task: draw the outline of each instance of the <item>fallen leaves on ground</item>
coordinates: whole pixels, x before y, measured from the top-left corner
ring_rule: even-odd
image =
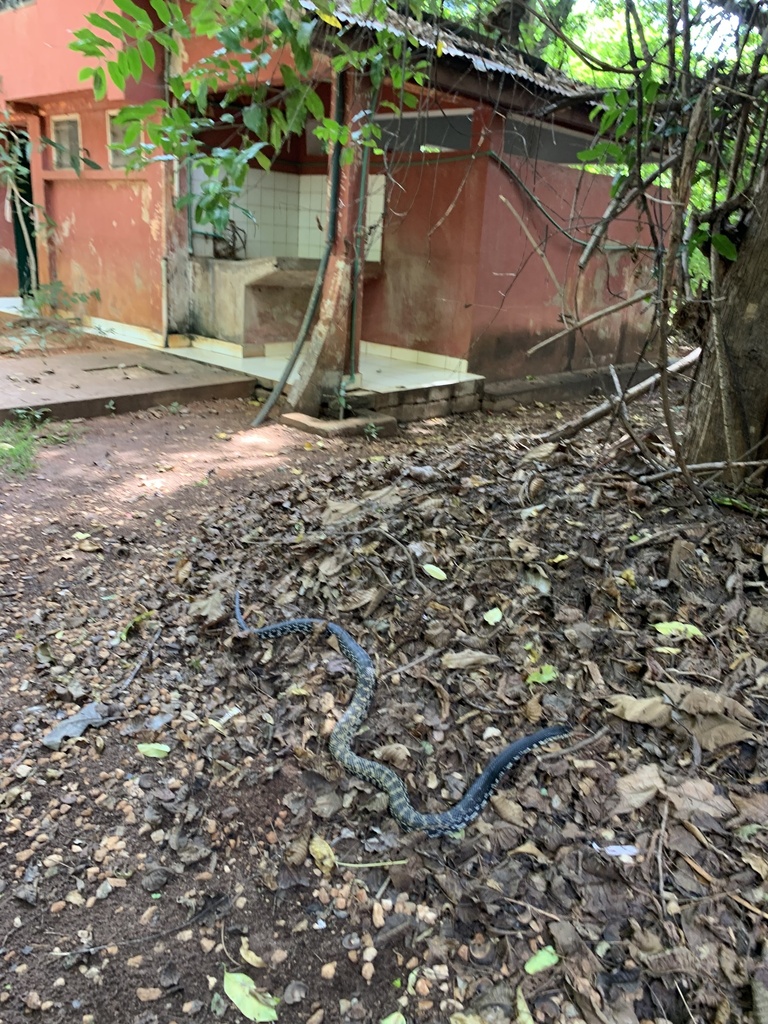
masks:
[[[17,518],[6,518],[0,552],[0,590],[7,592],[0,629],[0,666],[5,678],[0,804],[4,816],[1,918],[6,939],[0,1017],[13,1023],[50,1011],[80,1019],[119,1005],[130,1022],[207,1018],[385,1024],[578,1019],[602,1024],[748,1018],[768,923],[768,816],[765,526],[732,510],[692,506],[669,482],[645,487],[593,429],[568,444],[536,444],[527,418],[480,418],[412,425],[395,441],[330,442],[271,458],[262,475],[217,477],[175,496],[143,495],[130,509],[80,488],[32,532]],[[263,643],[238,629],[231,614],[235,587],[254,626],[304,615],[341,623],[372,656],[380,683],[354,751],[398,770],[417,808],[434,813],[449,807],[504,744],[541,725],[569,720],[572,736],[521,761],[478,819],[457,837],[435,840],[399,832],[378,789],[343,772],[328,755],[327,739],[349,700],[353,677],[341,651],[320,636]],[[215,446],[239,436],[207,426]],[[158,462],[156,450],[145,453],[144,473]]]

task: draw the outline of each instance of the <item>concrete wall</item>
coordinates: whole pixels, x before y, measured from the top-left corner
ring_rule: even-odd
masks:
[[[49,244],[50,276],[61,281],[69,291],[83,293],[98,289],[101,299],[90,299],[84,312],[90,315],[143,327],[159,332],[164,331],[163,288],[163,258],[166,253],[167,170],[165,164],[157,164],[127,175],[123,169],[108,169],[107,112],[114,107],[107,102],[99,104],[81,95],[69,95],[46,104],[43,132],[48,135],[53,115],[76,115],[80,120],[82,146],[101,169],[95,170],[84,166],[79,175],[73,170],[53,170],[50,151],[43,154],[44,207],[56,226]]]
[[[481,231],[487,161],[446,159],[417,155],[395,169],[395,183],[388,187],[388,206],[383,228],[382,275],[365,285],[362,336],[366,341],[466,359],[473,323],[472,309],[481,254]]]
[[[84,16],[91,11],[118,10],[109,0],[97,5],[91,0],[37,0],[32,4],[0,11],[0,71],[2,75],[2,93],[0,103],[22,100],[32,102],[61,93],[81,91],[85,88],[78,75],[85,62],[81,56],[69,49],[73,31],[87,26]],[[107,96],[114,101],[122,95],[111,85]]]
[[[639,304],[572,333],[528,358],[527,349],[564,328],[563,311],[577,319],[623,300],[649,284],[651,269],[650,256],[610,248],[611,244],[649,243],[650,239],[638,234],[637,215],[631,210],[610,227],[604,253],[596,253],[582,274],[577,266],[583,247],[570,241],[546,217],[524,190],[494,163],[489,165],[483,212],[482,253],[478,271],[468,356],[470,370],[498,380],[567,371],[632,361],[645,339],[650,321],[646,304]],[[610,179],[603,175],[586,174],[569,166],[508,156],[504,157],[552,219],[574,236],[586,241],[592,225],[598,222],[610,201]],[[499,196],[514,206],[516,216]]]
[[[365,341],[467,359],[469,370],[496,380],[567,371],[631,360],[642,346],[650,320],[647,306],[637,305],[594,324],[581,335],[577,332],[527,358],[526,349],[564,328],[563,311],[577,319],[627,298],[649,283],[651,266],[648,254],[614,250],[595,256],[583,275],[577,268],[583,246],[568,240],[556,224],[584,242],[610,201],[610,177],[586,174],[569,166],[504,154],[503,122],[487,120],[488,134],[481,138],[476,131],[485,116],[477,112],[472,152],[396,155],[384,227],[382,276],[365,287],[362,336]],[[608,244],[650,244],[631,209],[609,231]],[[485,147],[501,154],[555,222],[549,221],[528,194],[482,151]],[[499,196],[514,206],[511,211]]]

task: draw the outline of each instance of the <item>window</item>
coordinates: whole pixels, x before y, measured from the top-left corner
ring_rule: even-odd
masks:
[[[71,169],[78,166],[80,161],[80,128],[79,119],[75,116],[51,118],[51,125],[53,148],[53,169]]]
[[[434,110],[419,112],[406,112],[399,116],[377,115],[375,119],[382,131],[380,146],[385,149],[406,152],[466,151],[472,148],[472,110]]]
[[[124,146],[128,125],[117,123],[117,112],[109,112],[107,115],[107,133],[109,146],[108,151],[109,166],[112,168],[124,168],[128,166],[130,161],[130,155],[110,147],[115,146]]]
[[[578,152],[590,148],[592,136],[554,127],[550,124],[543,124],[526,121],[520,118],[507,117],[504,131],[504,152],[516,156],[562,164],[579,165]]]

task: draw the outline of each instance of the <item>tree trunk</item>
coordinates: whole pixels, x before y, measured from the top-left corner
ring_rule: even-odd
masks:
[[[723,297],[713,303],[706,341],[698,376],[691,398],[687,426],[686,457],[692,463],[768,458],[768,340],[765,333],[768,320],[768,186],[764,185],[756,196],[753,218],[737,259],[714,294]],[[736,483],[751,471],[733,468],[731,480]]]
[[[350,375],[353,366],[358,366],[362,299],[362,273],[355,279],[354,268],[355,242],[361,204],[365,203],[361,146],[354,146],[353,161],[341,165],[337,210],[328,210],[328,216],[336,218],[335,241],[326,272],[318,317],[310,337],[302,352],[289,400],[292,410],[313,416],[318,416],[323,398],[334,391],[339,392],[342,378]],[[371,95],[369,82],[350,71],[344,71],[344,123],[353,129],[362,112],[370,107]]]

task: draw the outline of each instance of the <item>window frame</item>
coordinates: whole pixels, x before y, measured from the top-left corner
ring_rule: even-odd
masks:
[[[128,162],[130,158],[123,153],[117,152],[110,147],[115,143],[112,136],[112,119],[120,113],[122,108],[114,108],[106,111],[106,132],[108,163],[109,169],[125,171],[128,167]],[[144,141],[144,131],[142,129],[135,145],[140,148]],[[115,163],[115,158],[124,160],[124,163]],[[118,126],[125,130],[126,126]]]
[[[64,122],[75,122],[77,129],[77,147],[76,156],[78,161],[82,160],[83,147],[81,117],[77,112],[63,114],[49,115],[51,141],[55,142],[55,125]],[[69,170],[75,173],[75,169],[72,165],[71,159],[66,159],[59,148],[52,146],[52,169],[58,171],[64,171]]]

